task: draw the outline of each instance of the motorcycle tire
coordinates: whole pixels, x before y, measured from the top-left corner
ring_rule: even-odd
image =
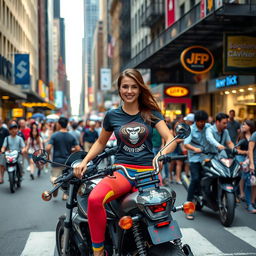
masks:
[[[149,249],[148,254],[150,256],[160,256],[158,255],[165,256],[185,256],[185,253],[179,248],[175,245],[171,243],[164,243],[164,244],[153,246]]]
[[[8,172],[9,177],[10,189],[11,193],[15,193],[15,172]]]
[[[222,207],[219,210],[219,214],[221,223],[225,226],[227,227],[231,226],[232,223],[234,219],[235,213],[235,197],[233,193],[228,193],[230,192],[223,191],[221,198],[221,203]]]
[[[17,173],[17,183],[16,184],[19,189],[21,186],[21,175],[19,171]]]
[[[64,234],[64,223],[65,217],[63,214],[59,219],[59,220],[56,227],[56,245],[58,253],[59,256],[63,256],[63,252]],[[82,256],[82,255],[77,247],[75,243],[72,239],[72,235],[70,234],[69,244],[68,249],[66,256]]]

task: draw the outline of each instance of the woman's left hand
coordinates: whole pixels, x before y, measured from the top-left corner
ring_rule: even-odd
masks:
[[[156,168],[155,164],[158,157],[158,155],[156,155],[153,160],[152,163],[152,164],[154,168],[155,170]],[[162,161],[158,161],[159,169],[160,170],[162,170],[163,164],[163,162]]]

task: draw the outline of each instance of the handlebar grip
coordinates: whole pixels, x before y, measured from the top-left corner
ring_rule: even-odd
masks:
[[[186,160],[188,158],[187,155],[177,155],[179,156],[170,157],[172,161],[173,160]]]
[[[173,160],[185,160],[187,159],[187,155],[183,155],[171,156],[163,155],[158,158],[159,161],[163,161],[164,163],[171,162]]]

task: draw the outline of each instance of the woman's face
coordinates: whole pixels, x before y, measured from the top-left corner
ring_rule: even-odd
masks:
[[[120,89],[119,90],[120,96],[125,103],[129,103],[129,104],[137,102],[140,94],[140,90],[139,86],[134,79],[133,79],[129,77],[124,77],[121,81]]]
[[[243,123],[241,128],[242,132],[246,132],[250,131],[250,128],[245,122]]]
[[[35,138],[37,135],[37,130],[38,129],[34,128],[32,130],[32,134]]]

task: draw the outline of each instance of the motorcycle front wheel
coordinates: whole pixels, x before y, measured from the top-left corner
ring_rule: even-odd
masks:
[[[164,244],[153,246],[149,249],[148,254],[150,256],[160,256],[158,255],[165,256],[185,256],[184,252],[179,248],[175,245],[171,243],[164,243]]]
[[[222,192],[221,201],[221,206],[219,210],[220,220],[223,225],[227,227],[229,227],[232,223],[234,218],[235,212],[235,198],[234,193],[224,191]]]
[[[10,189],[11,193],[14,193],[15,191],[15,172],[14,171],[12,172],[8,172],[9,177]]]
[[[64,224],[65,216],[61,216],[57,224],[56,231],[56,243],[58,254],[59,256],[63,256],[64,254]],[[66,252],[66,256],[82,256],[74,241],[73,240],[71,234],[69,238],[68,251]]]

